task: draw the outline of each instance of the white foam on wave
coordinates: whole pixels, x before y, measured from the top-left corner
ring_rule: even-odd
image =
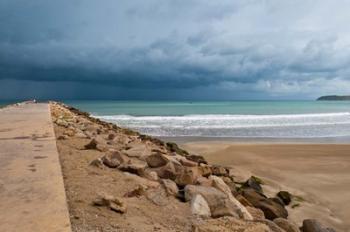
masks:
[[[101,119],[112,122],[124,127],[138,130],[143,133],[158,136],[203,136],[224,137],[228,136],[237,137],[260,137],[312,137],[339,136],[345,136],[350,135],[350,112],[341,112],[339,113],[296,114],[266,115],[227,115],[219,114],[172,116],[142,116],[120,115],[96,116]]]

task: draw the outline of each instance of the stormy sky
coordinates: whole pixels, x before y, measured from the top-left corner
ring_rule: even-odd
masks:
[[[350,94],[350,0],[292,0],[288,1],[274,0],[141,0],[62,0],[58,1],[38,0],[0,0],[0,99],[28,98],[85,99],[203,100],[232,99],[310,99],[327,94]]]

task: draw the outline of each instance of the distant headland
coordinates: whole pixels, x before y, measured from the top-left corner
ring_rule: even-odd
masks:
[[[327,100],[330,101],[330,100],[333,101],[345,101],[350,100],[350,95],[338,96],[340,95],[329,95],[325,96],[322,96],[318,98],[317,97],[317,101]]]

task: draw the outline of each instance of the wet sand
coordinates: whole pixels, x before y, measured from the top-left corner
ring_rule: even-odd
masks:
[[[268,194],[272,195],[281,190],[287,190],[303,199],[299,206],[289,210],[291,219],[300,224],[302,219],[309,218],[318,218],[325,224],[333,227],[340,231],[350,231],[350,183],[350,144],[328,144],[282,143],[270,143],[262,142],[258,143],[244,142],[234,142],[226,140],[218,141],[207,141],[183,142],[182,147],[192,152],[203,155],[209,162],[224,165],[233,165],[243,171],[247,176],[253,174],[263,178],[266,183],[265,190]]]

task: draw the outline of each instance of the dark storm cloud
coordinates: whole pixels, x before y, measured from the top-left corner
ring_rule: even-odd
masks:
[[[207,98],[225,92],[227,98],[243,97],[250,93],[250,97],[311,97],[326,93],[345,93],[350,88],[350,34],[348,27],[350,5],[347,1],[315,0],[300,1],[252,0],[224,0],[220,1],[182,0],[119,1],[67,0],[58,1],[36,0],[31,1],[17,0],[1,0],[0,5],[0,73],[0,91],[6,87],[27,82],[35,89],[42,85],[65,89],[67,85],[85,86],[83,90],[77,87],[68,94],[76,93],[82,94],[90,88],[95,87],[100,89],[97,94],[106,93],[105,88],[110,88],[111,93],[116,91],[137,94],[141,97],[147,97],[152,89],[164,89],[164,91],[157,90],[160,96],[170,92],[174,95],[199,92],[196,97]],[[330,12],[337,12],[337,17],[327,17]],[[112,94],[107,97],[121,96]],[[0,98],[6,96],[0,92]]]

